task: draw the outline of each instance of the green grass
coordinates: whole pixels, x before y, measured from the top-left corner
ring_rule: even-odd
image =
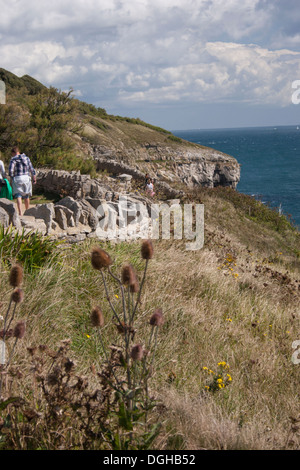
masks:
[[[5,228],[0,225],[0,250],[2,262],[8,265],[11,265],[16,262],[21,263],[25,270],[31,272],[37,269],[39,269],[51,259],[53,262],[58,254],[57,248],[61,243],[48,237],[44,237],[40,233],[31,231],[27,232],[23,229],[21,232],[11,226]]]

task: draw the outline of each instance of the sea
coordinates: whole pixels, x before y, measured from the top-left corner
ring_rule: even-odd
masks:
[[[241,176],[237,188],[239,192],[250,195],[273,208],[288,217],[295,226],[300,230],[300,123],[299,126],[260,127],[200,130],[179,130],[171,131],[174,135],[191,142],[210,147],[233,156],[241,166]]]

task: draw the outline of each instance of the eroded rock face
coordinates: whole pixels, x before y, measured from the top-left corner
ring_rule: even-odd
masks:
[[[169,183],[172,187],[172,182],[177,182],[184,183],[190,187],[201,185],[206,187],[225,186],[229,186],[235,189],[240,179],[240,166],[235,158],[221,152],[205,147],[186,147],[182,145],[176,148],[162,147],[158,145],[150,145],[145,144],[144,148],[140,148],[140,152],[135,149],[134,159],[132,159],[129,151],[123,153],[117,152],[114,153],[102,146],[94,146],[91,151],[99,169],[120,174],[123,172],[133,175],[134,178],[138,178],[148,172],[156,178],[156,183],[162,181]],[[134,161],[138,161],[138,168]]]
[[[147,171],[155,180],[155,190],[163,193],[165,198],[171,200],[180,199],[185,193],[175,188],[175,183],[183,183],[190,187],[203,186],[207,187],[226,186],[236,188],[240,177],[240,166],[234,158],[212,149],[180,146],[177,149],[144,144],[144,148],[133,151],[133,159],[128,149],[124,149],[128,158],[124,163],[122,159],[125,154],[100,146],[95,146],[90,150],[97,164],[97,170],[105,170],[114,177],[106,178],[107,184],[99,179],[93,179],[88,175],[81,175],[79,171],[71,172],[56,170],[38,170],[36,188],[51,193],[55,193],[61,197],[58,203],[40,204],[26,211],[21,220],[18,215],[15,203],[4,199],[0,199],[0,221],[4,225],[11,224],[17,228],[39,231],[60,238],[64,238],[70,242],[82,241],[87,237],[106,238],[110,236],[102,227],[105,221],[113,228],[118,227],[120,237],[126,237],[131,230],[133,237],[139,237],[140,229],[147,228],[149,209],[153,201],[149,200],[141,194],[130,193],[132,180],[144,182]],[[128,206],[120,208],[119,199],[125,194],[128,200]],[[140,203],[141,210],[132,215],[132,208],[136,208]],[[135,164],[139,157],[145,164]]]

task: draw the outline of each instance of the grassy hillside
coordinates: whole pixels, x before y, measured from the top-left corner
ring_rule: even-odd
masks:
[[[155,240],[153,257],[149,261],[146,278],[134,325],[133,343],[147,347],[151,330],[149,319],[156,309],[162,309],[164,322],[158,329],[155,358],[147,378],[146,399],[142,388],[133,408],[127,408],[111,398],[119,389],[110,369],[104,369],[109,363],[128,386],[124,356],[117,359],[127,347],[109,303],[119,315],[123,314],[120,284],[104,269],[104,277],[91,265],[91,251],[95,245],[100,246],[112,257],[111,269],[114,276],[119,276],[125,263],[131,263],[141,284],[145,266],[140,250],[141,243],[86,242],[73,246],[48,247],[49,254],[53,249],[57,256],[43,261],[40,268],[27,264],[23,282],[24,300],[18,305],[15,320],[26,320],[26,335],[16,343],[11,367],[2,387],[3,397],[22,397],[0,410],[0,440],[2,448],[79,449],[146,448],[148,443],[151,449],[300,449],[299,394],[300,365],[292,362],[293,342],[300,339],[299,297],[300,293],[299,256],[299,233],[283,218],[249,198],[232,191],[219,188],[189,194],[186,199],[205,203],[205,246],[196,252],[185,251],[185,240]],[[16,261],[17,253],[2,256],[0,289],[3,315],[9,304],[11,289],[9,285],[10,264]],[[96,304],[101,307],[105,322],[99,331],[91,324],[90,312]],[[132,377],[138,377],[143,361],[132,362]],[[155,400],[156,406],[145,413],[143,406],[150,404],[150,398]],[[102,345],[106,351],[115,353],[113,364],[103,352]],[[154,423],[161,423],[158,435],[152,434]],[[134,417],[138,410],[142,416],[137,422]],[[128,394],[126,404],[130,403],[133,395]],[[61,342],[67,339],[69,343],[60,348]],[[107,300],[105,285],[111,294]]]
[[[186,142],[176,137],[167,130],[149,124],[139,119],[110,115],[103,109],[81,101],[73,97],[72,90],[62,91],[52,87],[48,88],[33,78],[28,76],[18,77],[10,72],[0,68],[0,79],[6,84],[6,105],[0,108],[0,149],[3,159],[8,163],[10,156],[10,149],[13,143],[18,143],[31,157],[34,164],[38,167],[49,167],[70,170],[79,170],[83,173],[88,173],[95,176],[95,166],[93,161],[89,156],[90,146],[97,145],[109,148],[113,152],[134,163],[135,163],[135,151],[147,153],[147,146],[158,146],[176,148],[184,146],[195,147],[195,144]]]
[[[0,365],[0,449],[157,449],[162,450],[235,449],[300,450],[299,367],[295,342],[300,340],[299,300],[300,296],[300,234],[287,219],[250,197],[228,188],[219,187],[214,189],[202,188],[192,191],[186,188],[181,203],[203,203],[205,212],[205,243],[202,249],[194,252],[185,250],[185,240],[155,240],[153,256],[146,256],[140,242],[118,243],[90,240],[72,246],[35,235],[15,234],[11,228],[0,230],[1,269],[0,288],[0,336],[6,345],[6,362]],[[170,133],[137,120],[107,115],[105,110],[71,99],[69,94],[47,89],[30,77],[19,78],[1,69],[0,76],[8,84],[8,104],[1,109],[0,149],[6,158],[12,141],[24,142],[37,163],[58,168],[92,170],[94,162],[83,159],[87,145],[94,144],[111,147],[118,151],[127,146],[132,149],[154,144],[173,146],[192,144],[177,141]],[[110,255],[99,259],[107,265],[99,270],[98,258],[91,260],[91,253],[96,245]],[[22,267],[23,279],[11,275],[16,262]]]

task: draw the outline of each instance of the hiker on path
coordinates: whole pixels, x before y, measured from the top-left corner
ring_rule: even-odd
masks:
[[[147,182],[146,189],[147,194],[149,194],[152,198],[155,194],[154,189],[153,179],[151,179],[149,178]]]
[[[11,150],[12,156],[9,166],[9,175],[12,181],[12,187],[13,197],[17,199],[17,204],[19,215],[22,215],[22,199],[24,199],[25,209],[29,209],[30,202],[30,198],[32,195],[32,182],[31,177],[33,178],[33,182],[36,183],[36,172],[31,163],[30,158],[23,153],[21,154],[18,147],[13,147],[12,152]]]
[[[13,199],[12,194],[12,189],[9,182],[6,177],[6,174],[4,164],[2,160],[0,160],[0,198],[5,198],[11,200]]]

